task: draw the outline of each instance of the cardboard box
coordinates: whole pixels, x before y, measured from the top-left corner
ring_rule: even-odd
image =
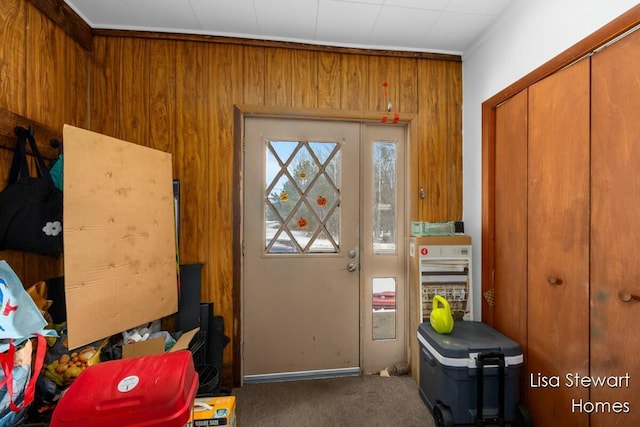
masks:
[[[231,427],[235,427],[235,396],[220,396],[218,397],[206,397],[196,398],[194,403],[193,421],[187,426],[190,427],[226,426]]]
[[[143,341],[123,345],[122,350],[122,359],[164,353],[165,351],[165,343],[163,337],[156,337]],[[182,334],[178,339],[174,345],[169,351],[170,352],[189,349],[189,346],[194,337],[199,332],[199,328],[195,328]]]
[[[71,126],[65,125],[63,130],[64,148],[63,232],[64,236],[64,279],[69,348],[74,349],[177,312],[178,288],[173,188],[172,154]]]

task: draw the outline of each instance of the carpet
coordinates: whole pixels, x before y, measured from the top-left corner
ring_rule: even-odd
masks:
[[[268,426],[291,427],[333,427],[346,426],[353,427],[366,426],[431,427],[435,425],[431,414],[419,395],[417,384],[408,376],[381,377],[377,375],[364,375],[352,377],[333,378],[252,384],[246,384],[231,391],[236,397],[236,414],[238,427]]]

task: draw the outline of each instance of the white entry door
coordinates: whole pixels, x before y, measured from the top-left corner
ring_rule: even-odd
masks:
[[[248,117],[245,121],[244,205],[243,342],[243,374],[245,382],[330,375],[342,375],[360,372],[359,331],[359,124],[351,122],[330,122],[289,119],[279,119]]]
[[[252,382],[350,375],[380,370],[406,358],[405,308],[406,304],[404,238],[406,234],[404,202],[404,150],[406,134],[404,127],[346,121],[246,117],[244,130],[243,209],[243,290],[242,295],[243,381]]]

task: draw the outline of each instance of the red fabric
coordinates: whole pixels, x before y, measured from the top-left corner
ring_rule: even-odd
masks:
[[[23,401],[20,407],[14,403],[13,380],[13,371],[15,359],[15,347],[12,339],[10,343],[8,351],[4,353],[0,353],[0,363],[5,377],[0,382],[0,387],[6,384],[7,392],[10,397],[10,409],[15,412],[20,411],[33,402],[35,391],[36,382],[42,368],[46,351],[46,342],[44,336],[37,334],[37,344],[35,361],[33,370],[25,389]]]

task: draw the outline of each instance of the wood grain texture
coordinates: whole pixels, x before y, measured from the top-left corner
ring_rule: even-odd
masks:
[[[92,47],[93,36],[93,32],[90,26],[63,1],[59,0],[29,0],[32,4],[40,10],[42,14],[50,19],[59,27],[80,47],[84,50],[90,51]]]
[[[291,90],[292,62],[292,52],[286,49],[272,48],[265,49],[265,105],[270,105],[282,107],[291,107]]]
[[[393,113],[398,111],[399,86],[399,63],[397,58],[377,57],[372,57],[368,59],[369,64],[368,68],[369,80],[368,94],[369,93],[367,110],[374,111],[379,111],[385,113],[384,115],[390,114],[393,118]],[[389,103],[391,104],[390,110]]]
[[[369,93],[369,83],[368,64],[367,57],[363,55],[350,55],[341,57],[340,82],[341,82],[340,103],[340,108],[346,110],[367,110]]]
[[[23,126],[34,125],[36,141],[44,158],[53,159],[57,153],[49,143],[51,138],[62,140],[62,124],[67,121],[88,126],[88,69],[91,58],[82,47],[70,38],[55,24],[29,2],[22,0],[5,0],[0,3],[0,109],[0,147],[8,147],[9,149],[0,148],[0,187],[4,188],[12,153],[11,149],[15,143],[13,128],[17,125]],[[1,256],[8,261],[26,286],[45,279],[62,275],[62,257],[52,257],[13,251],[2,251]]]
[[[150,52],[149,41],[144,39],[123,39],[120,60],[119,82],[117,86],[117,101],[120,107],[117,111],[117,126],[116,137],[131,142],[145,146],[149,145],[149,137],[150,117],[149,113],[150,97],[149,92],[150,70]]]
[[[448,158],[446,150],[449,144],[448,115],[446,107],[447,103],[448,88],[446,87],[447,77],[445,64],[439,60],[419,63],[419,74],[421,78],[418,83],[419,99],[419,157],[419,186],[424,188],[425,198],[420,202],[419,216],[424,221],[434,222],[439,221],[458,220],[447,216],[448,203],[447,199],[448,191],[447,172]]]
[[[27,26],[26,41],[29,47],[26,59],[26,104],[25,115],[47,125],[61,127],[64,121],[66,85],[66,63],[64,59],[66,55],[66,36],[62,30],[44,16],[34,7],[29,4],[27,11]]]
[[[241,103],[243,96],[243,84],[242,71],[244,55],[242,47],[234,45],[212,45],[209,50],[209,62],[216,65],[209,67],[209,77],[211,92],[217,95],[209,97],[209,110],[216,113],[210,119],[209,136],[209,155],[207,164],[209,172],[208,187],[209,229],[214,231],[216,237],[211,240],[206,259],[209,265],[208,274],[203,285],[202,296],[203,301],[214,301],[216,315],[224,315],[225,336],[234,337],[232,317],[227,315],[234,312],[233,264],[234,260],[233,245],[221,243],[233,241],[233,215],[228,214],[233,211],[234,188],[231,184],[234,178],[234,114],[233,105]],[[233,356],[233,345],[225,348],[223,356],[224,360],[231,361]]]
[[[291,81],[292,83],[291,106],[295,108],[316,108],[318,104],[318,56],[316,52],[302,51],[294,51],[292,54],[292,70]]]
[[[177,46],[175,42],[159,40],[151,42],[150,49],[149,95],[150,99],[149,108],[149,126],[150,146],[161,151],[175,152],[176,146],[176,55]],[[176,177],[177,166],[174,161],[173,170]]]
[[[318,107],[325,109],[339,109],[341,96],[341,82],[340,78],[341,70],[341,66],[340,55],[335,53],[323,53],[318,53]]]
[[[438,196],[412,204],[411,220],[433,220],[462,208],[459,170],[454,159],[459,156],[460,130],[447,128],[459,126],[461,115],[456,104],[459,88],[447,89],[442,86],[461,83],[446,73],[461,73],[460,58],[452,62],[452,70],[435,72],[430,63],[442,56],[397,55],[381,52],[340,49],[323,49],[278,43],[252,43],[237,39],[173,37],[169,35],[105,32],[93,38],[93,50],[90,54],[24,0],[7,0],[0,7],[1,38],[0,53],[0,105],[54,127],[66,121],[111,136],[119,137],[172,153],[174,175],[182,184],[182,221],[180,259],[182,263],[204,262],[202,298],[215,303],[217,313],[225,318],[225,332],[235,341],[225,350],[223,378],[228,378],[239,357],[237,315],[239,301],[234,302],[234,253],[230,242],[234,236],[233,212],[234,136],[233,105],[244,104],[285,108],[318,108],[332,115],[345,110],[362,111],[376,121],[385,105],[381,78],[388,80],[393,108],[408,115],[417,114],[410,137],[412,193],[417,182],[428,181]],[[27,77],[26,52],[34,56],[39,62]],[[30,96],[48,98],[27,106],[23,97],[32,85]],[[24,275],[25,256],[18,253],[16,261]],[[44,273],[36,272],[27,282]]]
[[[485,283],[483,280],[483,292],[494,292],[493,305],[483,304],[483,314],[491,312],[494,327],[521,345],[522,354],[526,356],[521,371],[522,391],[528,390],[527,361],[527,289],[527,166],[528,131],[527,124],[528,93],[526,89],[496,109],[496,163],[502,166],[495,171],[495,248],[494,275]],[[523,401],[527,399],[524,392]]]
[[[638,319],[638,303],[633,300],[625,302],[620,296],[620,292],[635,295],[640,295],[640,270],[634,268],[636,261],[635,250],[640,243],[640,225],[637,220],[637,212],[640,207],[640,194],[637,183],[637,169],[640,162],[640,122],[637,117],[640,106],[640,83],[637,72],[640,66],[640,32],[635,32],[592,56],[591,143],[591,235],[590,294],[591,308],[590,375],[602,377],[640,372],[640,359],[638,355],[640,336],[629,331]],[[628,387],[599,387],[591,390],[590,400],[603,402],[628,402],[631,409],[640,407],[640,383],[631,380]],[[614,413],[598,413],[591,416],[591,427],[613,426],[623,427],[625,419]]]
[[[25,114],[26,76],[26,2],[17,0],[0,2],[0,107],[21,114]]]
[[[463,173],[462,116],[462,70],[455,62],[443,62],[446,72],[446,78],[445,83],[447,98],[441,108],[446,112],[447,120],[446,125],[447,145],[445,149],[447,159],[446,164],[446,183],[447,187],[444,193],[446,201],[446,209],[445,217],[449,220],[462,220],[462,202],[463,184],[462,179]]]
[[[401,58],[398,65],[399,69],[398,94],[397,105],[396,109],[400,112],[404,112],[413,113],[417,112],[418,100],[418,61],[414,59]]]
[[[90,105],[90,126],[91,130],[111,136],[117,135],[117,88],[119,81],[120,63],[122,39],[107,39],[103,37],[96,37],[94,40],[94,54],[92,63],[91,74],[90,96],[91,100]],[[107,104],[111,108],[104,108]]]
[[[209,153],[208,134],[208,124],[212,117],[208,104],[209,93],[207,89],[209,84],[208,68],[209,62],[208,45],[188,42],[179,45],[177,49],[176,88],[176,149],[173,160],[177,163],[178,174],[175,178],[181,179],[181,199],[182,209],[180,263],[189,263],[204,262],[202,277],[208,277],[209,263],[206,258],[211,240],[205,236],[213,236],[208,228],[209,220],[209,195],[207,182]]]
[[[68,41],[66,45],[66,73],[65,98],[65,123],[84,128],[88,128],[89,124],[89,100],[87,95],[89,92],[89,83],[90,53],[75,43]]]
[[[634,214],[637,203],[636,171],[638,160],[637,140],[638,78],[638,31],[594,54],[597,49],[640,23],[640,5],[633,8],[484,102],[482,106],[483,171],[482,230],[482,264],[483,290],[488,290],[493,277],[508,277],[512,283],[518,274],[513,269],[528,268],[528,333],[536,335],[526,343],[526,371],[584,372],[596,377],[616,376],[638,371],[637,337],[627,331],[637,317],[637,303],[622,303],[617,293],[623,288],[637,288],[636,271],[630,267],[638,243],[637,222]],[[499,169],[506,167],[497,158],[499,144],[506,147],[514,143],[513,137],[499,143],[496,119],[497,111],[513,102],[520,92],[535,89],[539,92],[533,113],[537,123],[529,122],[531,143],[546,144],[547,148],[534,147],[532,159],[528,161],[534,187],[529,201],[534,233],[520,231],[522,224],[503,223],[509,212],[498,213],[499,176],[509,180]],[[611,426],[627,425],[634,415],[610,412],[570,414],[570,398],[583,390],[577,388],[566,390],[566,396],[561,395],[562,389],[531,389],[525,382],[522,395],[536,424]],[[628,387],[591,387],[585,399],[594,402],[629,402],[633,409],[638,401],[637,388],[631,380]],[[590,60],[575,61],[586,56],[591,58],[590,86],[574,74],[559,83],[561,76]],[[512,273],[498,271],[500,258],[512,264],[520,264],[522,241],[532,240],[525,265],[511,266]],[[501,322],[497,329],[502,330],[509,319],[498,320],[497,313],[483,309],[483,322]],[[548,271],[564,281],[549,292]],[[508,248],[498,246],[499,234],[508,233],[512,243]],[[590,99],[585,101],[580,91],[591,91]],[[512,209],[519,199],[504,200]],[[517,289],[509,289],[510,295],[519,300]],[[560,309],[552,310],[545,306],[548,301]],[[557,320],[548,323],[550,313]],[[575,143],[582,135],[582,144]]]
[[[243,49],[244,65],[242,72],[244,84],[243,85],[243,102],[247,104],[252,104],[261,105],[265,103],[265,49],[261,47],[248,47]]]
[[[529,122],[528,165],[527,280],[528,368],[530,373],[548,376],[570,373],[589,376],[589,312],[589,267],[590,203],[589,199],[590,81],[589,59],[585,59],[536,83],[529,88],[528,118]],[[530,388],[528,395],[528,407],[536,425],[585,425],[588,413],[571,413],[568,405],[572,400],[589,399],[589,390],[584,388]],[[553,284],[552,277],[561,281],[560,285]]]
[[[433,197],[425,201],[412,201],[412,220],[434,220],[461,211],[461,158],[461,129],[449,129],[461,124],[460,99],[461,89],[444,87],[449,84],[460,85],[461,64],[428,59],[329,52],[235,43],[210,43],[155,37],[95,36],[89,81],[90,103],[88,107],[90,129],[172,153],[174,177],[181,180],[182,210],[180,263],[204,263],[201,299],[214,302],[217,314],[225,318],[225,333],[235,341],[225,351],[223,377],[228,378],[239,353],[237,320],[239,303],[235,298],[233,237],[234,233],[234,164],[237,154],[234,144],[234,105],[242,104],[296,110],[300,108],[320,108],[315,114],[341,115],[341,111],[359,111],[377,121],[385,107],[382,79],[388,80],[392,106],[413,122],[410,138],[412,195],[417,182],[430,182]]]

